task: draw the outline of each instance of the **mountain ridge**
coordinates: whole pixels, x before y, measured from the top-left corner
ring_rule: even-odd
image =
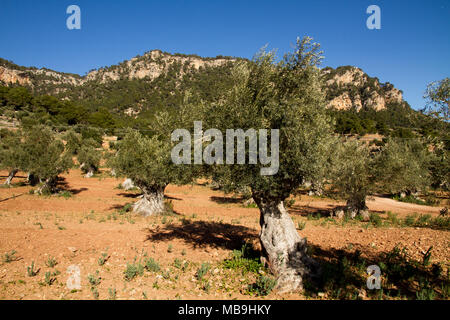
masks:
[[[214,57],[203,57],[176,53],[172,54],[155,49],[108,67],[102,67],[91,70],[84,76],[52,70],[47,68],[25,67],[17,65],[10,61],[0,58],[0,84],[11,86],[17,85],[28,87],[31,91],[41,94],[55,95],[62,99],[77,99],[84,96],[80,89],[84,87],[110,87],[112,83],[116,83],[120,81],[142,81],[150,83],[161,77],[167,77],[166,81],[173,81],[180,82],[183,77],[202,72],[208,72],[212,69],[231,67],[233,63],[239,60],[247,60],[242,58],[218,56]],[[326,85],[324,89],[326,94],[328,107],[339,110],[384,110],[388,104],[404,104],[402,91],[396,88],[388,82],[382,83],[376,78],[368,76],[361,68],[353,66],[342,66],[336,68],[326,67],[321,70]],[[138,113],[137,104],[130,101],[126,107],[129,113]],[[220,77],[226,77],[226,72],[221,71],[209,81],[226,81]],[[140,102],[149,102],[145,98]],[[70,93],[77,90],[78,94]]]

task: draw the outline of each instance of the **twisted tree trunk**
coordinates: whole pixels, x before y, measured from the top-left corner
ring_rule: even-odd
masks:
[[[262,259],[268,266],[277,279],[276,289],[282,292],[289,292],[303,290],[303,280],[307,277],[313,278],[317,276],[319,272],[319,267],[317,263],[307,255],[307,246],[306,239],[299,236],[292,220],[284,207],[283,200],[272,198],[253,192],[253,197],[260,210],[260,224],[261,226],[260,239],[262,247]]]
[[[164,200],[164,192],[165,186],[147,186],[137,182],[136,183],[142,191],[143,194],[140,200],[136,202],[133,206],[133,211],[142,215],[145,217],[162,213],[165,211]]]
[[[79,168],[85,173],[85,178],[89,178],[92,177],[97,170],[98,169],[92,166],[88,166],[84,163],[82,163]]]
[[[366,204],[366,198],[365,196],[357,198],[353,199],[348,200],[346,205],[348,213],[349,213],[351,218],[354,219],[357,215],[361,216],[362,220],[367,221],[370,219],[370,215],[368,211],[368,208]]]
[[[32,173],[28,173],[27,178],[27,182],[32,186],[34,186],[40,182],[41,182],[39,178],[34,174]]]
[[[17,173],[19,171],[16,169],[14,169],[10,171],[8,177],[5,182],[4,185],[10,185],[12,180]]]
[[[52,177],[47,179],[46,179],[42,185],[36,190],[36,193],[41,194],[51,194],[55,192],[56,190],[58,177]]]

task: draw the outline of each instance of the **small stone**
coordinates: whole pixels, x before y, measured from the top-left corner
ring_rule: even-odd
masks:
[[[77,249],[74,247],[68,247],[68,250],[72,252],[73,253],[77,252]]]

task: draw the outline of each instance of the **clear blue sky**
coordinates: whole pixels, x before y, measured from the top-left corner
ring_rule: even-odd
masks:
[[[450,0],[413,1],[399,0],[286,1],[214,0],[201,1],[103,0],[0,0],[0,57],[13,61],[19,65],[45,67],[59,71],[84,74],[91,69],[114,64],[152,49],[205,56],[227,55],[251,58],[258,49],[267,43],[270,48],[278,48],[280,55],[290,49],[297,36],[309,35],[322,45],[325,57],[323,66],[355,65],[361,68],[370,75],[378,77],[382,82],[388,81],[404,91],[404,98],[416,109],[425,105],[422,96],[428,82],[449,76],[450,46],[449,36],[450,26]],[[76,3],[81,9],[81,30],[67,30],[66,25],[66,7]],[[381,9],[381,30],[370,30],[366,28],[366,7],[376,3]]]

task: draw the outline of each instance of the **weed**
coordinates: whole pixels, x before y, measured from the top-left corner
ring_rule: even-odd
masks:
[[[100,255],[102,256],[98,258],[98,264],[99,266],[103,266],[109,258],[109,257],[107,252],[104,252]]]
[[[55,258],[53,257],[49,257],[46,262],[45,265],[51,268],[52,268],[57,265],[57,262]]]
[[[209,281],[205,281],[203,284],[202,288],[206,293],[210,293],[209,292],[211,288],[211,285]]]
[[[292,207],[295,203],[295,199],[288,199],[290,200],[285,200],[284,203],[285,207],[288,208]]]
[[[66,190],[61,192],[58,195],[58,197],[62,197],[66,199],[70,198],[72,197],[72,193]]]
[[[92,293],[95,300],[98,300],[99,298],[99,293],[96,287],[91,287],[90,289]]]
[[[94,287],[100,284],[101,280],[101,278],[99,276],[99,272],[98,269],[95,273],[95,275],[89,274],[87,278],[88,278],[88,283],[89,281],[90,285]]]
[[[147,258],[144,263],[147,270],[151,272],[155,272],[155,273],[160,271],[161,269],[159,263],[152,258]]]
[[[414,226],[417,215],[418,214],[410,214],[408,215],[407,215],[403,222],[405,226]]]
[[[270,277],[262,276],[260,276],[257,280],[255,284],[249,285],[248,290],[250,293],[254,293],[259,296],[265,296],[269,294],[272,291],[276,284],[276,280]]]
[[[182,269],[182,261],[180,259],[176,258],[174,261],[174,266],[178,269]]]
[[[298,221],[297,226],[298,224],[298,230],[303,230],[305,228],[306,224],[306,222]]]
[[[51,272],[47,272],[45,273],[44,284],[50,286],[56,281],[56,279],[52,273]]]
[[[162,271],[161,274],[164,279],[169,280],[170,278],[170,270],[165,270],[167,271]]]
[[[34,261],[32,261],[31,266],[28,266],[27,269],[27,273],[29,277],[33,277],[37,275],[39,271],[39,268],[38,270],[34,270]]]
[[[109,296],[109,300],[116,300],[116,289],[114,288],[109,288],[108,290]]]
[[[397,214],[390,212],[392,211],[386,211],[389,222],[393,225],[396,226],[400,224],[400,220],[398,219]]]
[[[424,266],[428,266],[430,262],[431,255],[431,251],[433,247],[431,246],[424,255],[423,257],[423,261],[422,262]]]
[[[255,203],[250,203],[245,206],[247,208],[258,208],[257,204]]]
[[[132,209],[132,205],[134,204],[130,203],[126,203],[122,208],[117,211],[117,212],[119,215],[123,215],[128,212],[130,212]]]
[[[39,226],[40,229],[43,229],[43,225],[39,222],[35,222],[37,223],[34,223],[34,225]]]
[[[374,227],[378,227],[382,226],[382,220],[378,213],[371,213],[370,216],[370,222]]]
[[[209,263],[202,263],[201,267],[197,270],[196,276],[197,280],[201,281],[205,275],[206,275],[210,268],[211,267]]]
[[[124,272],[124,277],[126,281],[130,281],[134,279],[134,278],[138,276],[142,276],[144,273],[144,266],[139,262],[136,263],[136,258],[135,261],[131,264],[128,263],[127,266],[126,270]]]
[[[6,253],[5,253],[2,258],[2,262],[5,263],[10,263],[19,260],[19,258],[15,256],[17,252],[14,250],[11,251]]]
[[[263,267],[260,261],[258,253],[253,250],[252,249],[250,244],[245,243],[240,250],[233,250],[231,258],[224,261],[223,266],[228,269],[241,270],[243,274],[250,272],[256,273],[260,271]]]

